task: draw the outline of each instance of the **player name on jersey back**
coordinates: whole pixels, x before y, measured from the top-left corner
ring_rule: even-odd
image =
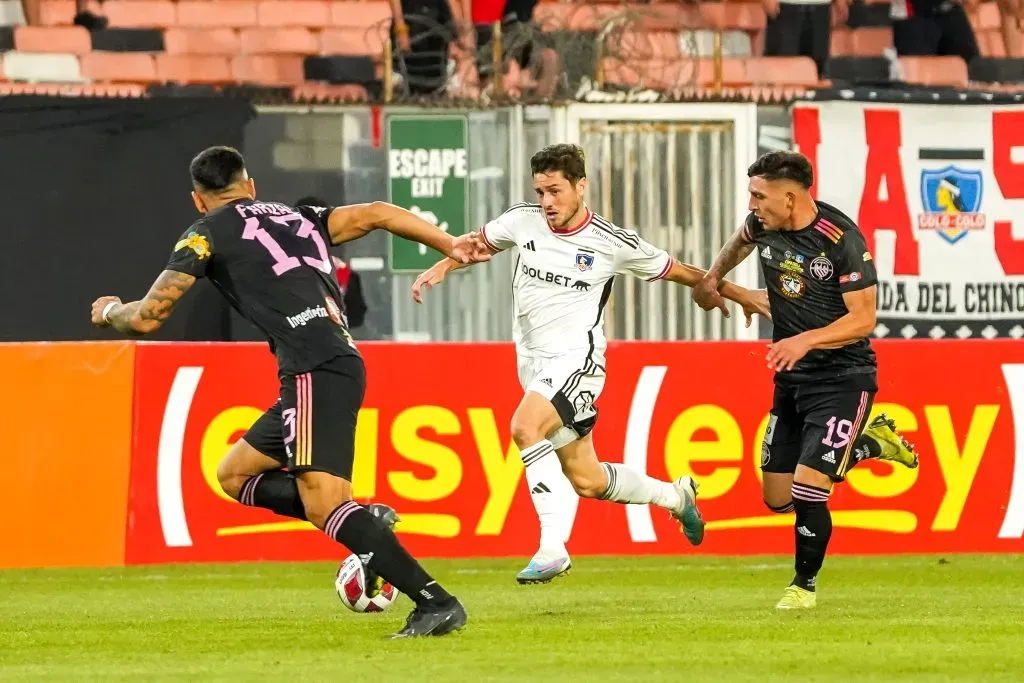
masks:
[[[603,332],[604,310],[610,296],[614,275],[627,273],[649,280],[665,277],[674,261],[666,252],[647,243],[634,232],[617,227],[587,209],[584,220],[575,228],[568,230],[555,230],[550,227],[539,204],[519,204],[485,225],[481,232],[486,242],[495,250],[518,249],[513,279],[514,316],[513,335],[520,356],[558,356],[580,351],[603,352],[607,343]]]
[[[265,334],[277,358],[281,372],[291,374],[308,371],[336,356],[358,354],[346,328],[340,304],[343,300],[328,250],[330,239],[327,223],[332,208],[312,207],[291,207],[280,203],[243,200],[223,206],[205,215],[190,227],[176,246],[166,268],[209,279],[243,317],[250,321]]]

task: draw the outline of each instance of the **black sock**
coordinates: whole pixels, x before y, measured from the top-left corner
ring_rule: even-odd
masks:
[[[303,520],[307,519],[294,476],[282,470],[270,470],[251,477],[244,482],[239,495],[239,502],[251,506],[266,508],[280,515]]]
[[[816,576],[822,566],[832,529],[832,520],[827,504],[831,491],[795,482],[792,487],[793,501],[796,513],[795,532],[796,545],[795,558],[796,577],[792,583],[810,592],[815,590]]]
[[[393,532],[382,524],[363,507],[351,500],[337,507],[327,518],[324,529],[325,533],[357,554],[362,555],[371,554],[368,564],[370,568],[419,605],[438,605],[451,600],[452,596],[434,580],[402,546]]]
[[[864,434],[857,438],[852,445],[854,458],[853,465],[867,459],[876,458],[880,456],[882,451],[881,445],[874,439]]]

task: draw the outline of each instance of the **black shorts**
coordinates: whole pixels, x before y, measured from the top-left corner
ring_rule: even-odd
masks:
[[[930,16],[917,16],[906,19],[893,21],[893,36],[894,46],[899,56],[959,56],[969,63],[980,54],[975,34],[963,6],[955,5],[948,11]]]
[[[800,385],[791,386],[776,384],[772,410],[762,446],[762,471],[772,473],[794,473],[798,465],[803,465],[829,476],[835,481],[842,481],[853,462],[853,444],[865,427],[874,400],[876,383],[873,376],[861,376],[828,384]]]
[[[365,366],[359,356],[338,356],[306,373],[282,376],[280,396],[277,402],[257,420],[244,436],[246,442],[260,452],[274,459],[291,472],[311,470],[327,472],[351,481],[353,466],[356,422],[365,392]]]

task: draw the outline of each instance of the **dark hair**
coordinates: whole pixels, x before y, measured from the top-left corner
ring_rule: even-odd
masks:
[[[767,180],[790,180],[798,183],[806,189],[810,188],[814,182],[813,169],[809,160],[803,155],[797,152],[779,151],[773,151],[764,154],[755,161],[748,169],[747,173],[748,177],[762,177]]]
[[[214,146],[204,150],[194,157],[189,168],[192,181],[197,189],[206,192],[219,192],[224,190],[234,183],[240,180],[245,170],[245,162],[243,156],[236,149],[225,146]]]
[[[574,185],[580,180],[586,177],[585,160],[583,149],[576,144],[549,144],[531,157],[531,170],[533,174],[559,171]]]

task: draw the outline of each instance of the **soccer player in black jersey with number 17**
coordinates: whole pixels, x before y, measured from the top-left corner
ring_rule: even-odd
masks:
[[[122,304],[117,297],[102,297],[92,304],[92,323],[134,336],[156,331],[170,315],[179,300],[199,277],[207,277],[242,315],[264,332],[277,359],[281,384],[279,399],[233,447],[218,468],[218,479],[225,492],[243,504],[266,508],[278,514],[308,521],[364,559],[370,592],[380,589],[381,576],[417,604],[398,636],[444,635],[466,624],[466,613],[460,602],[434,581],[401,545],[392,530],[395,512],[385,506],[362,507],[352,500],[351,481],[356,420],[366,387],[363,361],[348,332],[341,308],[342,297],[327,246],[357,239],[378,228],[421,243],[463,263],[489,260],[489,250],[476,233],[454,238],[402,208],[379,202],[337,208],[287,205],[257,201],[241,155],[234,148],[214,147],[197,154],[190,167],[195,205],[202,215],[177,241],[167,265],[143,300]]]
[[[875,326],[877,278],[873,259],[856,224],[833,206],[813,200],[808,189],[814,184],[810,161],[796,152],[770,152],[749,167],[749,216],[727,243],[692,297],[705,310],[713,309],[721,279],[751,253],[756,252],[767,286],[775,333],[766,358],[775,375],[774,400],[762,448],[763,492],[765,504],[775,513],[795,511],[796,575],[777,607],[781,609],[812,608],[816,603],[816,576],[822,566],[832,529],[832,520],[827,504],[834,484],[843,480],[852,465],[870,457],[917,467],[917,454],[896,432],[894,422],[883,414],[870,421],[871,406],[878,387],[876,358],[868,338]]]

